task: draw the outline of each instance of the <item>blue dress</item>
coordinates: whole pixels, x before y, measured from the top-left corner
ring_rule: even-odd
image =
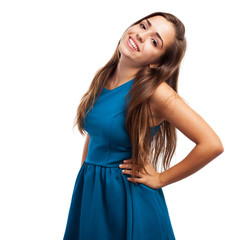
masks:
[[[90,137],[87,156],[78,173],[75,183],[73,192],[65,231],[63,240],[175,240],[175,238],[170,219],[168,210],[162,188],[157,189],[153,189],[141,183],[137,185],[127,180],[128,175],[123,173],[119,165],[123,160],[132,158],[132,148],[130,139],[127,131],[125,127],[125,112],[124,105],[126,96],[132,86],[134,78],[127,82],[111,90],[104,88],[93,107],[86,116],[86,125],[83,120],[83,125]],[[158,130],[161,125],[155,126],[155,133],[151,127],[153,136]]]

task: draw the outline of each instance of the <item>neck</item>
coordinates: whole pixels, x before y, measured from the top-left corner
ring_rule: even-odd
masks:
[[[126,82],[134,78],[139,69],[138,67],[133,66],[129,64],[129,60],[128,62],[127,60],[122,58],[122,55],[118,63],[117,67],[113,76],[113,81],[112,79],[113,84],[118,84]]]

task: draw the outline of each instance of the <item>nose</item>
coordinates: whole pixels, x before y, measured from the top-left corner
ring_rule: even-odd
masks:
[[[145,31],[147,32],[138,32],[136,36],[138,41],[140,41],[142,44],[146,39],[147,38],[150,36],[150,33],[151,35],[150,31]]]
[[[138,41],[140,41],[142,44],[144,41],[144,35],[141,33],[137,33],[136,37]]]

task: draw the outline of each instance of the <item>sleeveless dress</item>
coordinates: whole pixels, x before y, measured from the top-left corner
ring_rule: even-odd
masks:
[[[93,107],[85,117],[86,125],[83,120],[83,125],[90,137],[88,148],[88,154],[77,175],[74,187],[65,231],[63,240],[175,240],[175,238],[170,219],[168,210],[162,188],[157,189],[153,189],[141,183],[135,184],[126,179],[131,175],[123,174],[119,166],[124,160],[132,158],[132,148],[130,139],[127,131],[125,127],[125,110],[124,105],[127,94],[132,86],[134,78],[127,82],[111,90],[104,88]],[[153,137],[159,129],[160,125],[155,127],[155,133],[151,127]]]

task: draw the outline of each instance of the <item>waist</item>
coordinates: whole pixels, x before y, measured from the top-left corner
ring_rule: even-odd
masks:
[[[132,153],[130,152],[119,152],[115,153],[111,152],[110,151],[99,154],[94,154],[93,152],[89,151],[85,160],[85,162],[93,165],[105,167],[119,168],[119,164],[122,164],[124,160],[129,159],[131,159],[132,155]]]
[[[110,168],[117,168],[122,169],[120,168],[119,168],[119,164],[123,163],[123,160],[120,162],[116,164],[114,163],[115,164],[111,163],[107,163],[107,164],[92,162],[87,160],[85,160],[83,164],[87,165],[91,165],[103,167]]]

